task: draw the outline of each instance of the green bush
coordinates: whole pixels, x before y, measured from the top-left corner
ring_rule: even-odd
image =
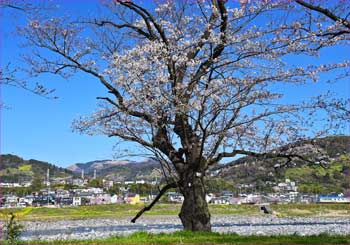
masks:
[[[4,233],[5,237],[5,241],[6,239],[10,244],[15,243],[18,239],[22,231],[23,227],[23,225],[19,224],[17,220],[16,219],[16,215],[11,212],[6,220]]]

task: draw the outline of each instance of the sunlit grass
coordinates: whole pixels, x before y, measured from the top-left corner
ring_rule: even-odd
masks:
[[[38,207],[38,208],[31,207],[14,209],[4,209],[0,210],[0,218],[3,217],[10,212],[14,212],[21,220],[38,220],[73,219],[103,218],[114,217],[121,217],[123,216],[130,217],[136,214],[145,204],[129,205],[131,204],[110,204],[108,205],[102,205],[84,206],[57,208]],[[350,216],[350,204],[277,204],[275,205],[271,205],[272,209],[277,216],[282,217],[288,216],[313,217]],[[262,215],[259,210],[259,205],[209,205],[211,214],[216,215]],[[181,204],[158,204],[153,207],[151,211],[145,213],[144,215],[176,215],[180,212]]]
[[[54,241],[50,242],[40,241],[30,241],[29,244],[326,244],[350,244],[350,235],[344,236],[337,235],[337,236],[324,234],[311,236],[286,235],[278,236],[240,236],[236,234],[225,234],[201,232],[177,231],[179,232],[170,233],[152,234],[144,232],[137,232],[127,236],[115,236],[104,239],[96,240],[86,240]],[[19,242],[19,244],[28,244],[28,242]]]

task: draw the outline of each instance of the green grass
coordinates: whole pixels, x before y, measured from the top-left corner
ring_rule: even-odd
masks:
[[[295,203],[297,204],[281,204],[271,205],[271,207],[275,213],[281,216],[289,216],[312,217],[323,217],[327,216],[331,217],[344,216],[350,216],[350,204],[318,204],[314,203],[310,204],[301,204]]]
[[[236,234],[225,234],[201,232],[180,231],[168,234],[160,233],[162,234],[152,234],[144,232],[137,232],[127,236],[115,236],[102,240],[87,240],[55,241],[51,242],[39,241],[30,241],[30,244],[326,244],[350,244],[350,236],[334,236],[323,234],[315,236],[281,235],[283,236],[240,236]],[[29,244],[25,242],[20,242],[17,244]]]
[[[98,218],[129,216],[134,216],[145,205],[141,204],[134,205],[126,204],[110,204],[108,205],[80,206],[76,207],[53,208],[41,207],[36,208],[28,207],[30,208],[7,209],[0,210],[0,217],[11,211],[15,213],[21,220],[36,220],[75,219]],[[212,214],[250,215],[258,215],[260,214],[257,206],[229,205],[210,205],[209,207]],[[144,213],[144,215],[176,215],[180,212],[181,204],[158,204],[153,207],[151,211]]]
[[[24,171],[31,171],[32,169],[32,165],[30,164],[25,164],[27,165],[22,165],[18,167],[19,170]]]
[[[125,216],[130,217],[134,216],[143,206],[143,204],[134,205],[124,204],[111,204],[109,205],[81,206],[77,207],[51,208],[41,207],[43,208],[32,208],[32,207],[17,209],[4,209],[0,210],[0,218],[2,218],[11,211],[15,213],[19,218],[21,220],[39,220],[74,219],[103,218]],[[304,217],[341,216],[350,216],[350,204],[281,204],[277,205],[270,205],[277,216],[300,216]],[[211,214],[234,215],[262,215],[259,211],[259,206],[251,205],[209,205]],[[179,213],[181,205],[179,204],[156,204],[149,213],[147,212],[143,215],[176,215]]]

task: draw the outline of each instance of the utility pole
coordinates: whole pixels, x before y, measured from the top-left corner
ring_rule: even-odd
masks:
[[[47,190],[48,188],[47,203],[49,207],[50,201],[49,203],[50,198],[49,200],[50,194],[49,196],[50,190],[50,178],[49,180],[50,176],[50,172],[48,168],[47,171],[47,188],[48,186]]]
[[[96,179],[96,169],[94,169],[94,172],[93,179]]]
[[[81,175],[81,179],[85,180],[84,179],[84,169],[82,169]]]
[[[46,184],[49,189],[50,184],[49,180],[50,176],[50,172],[48,168],[47,170],[46,183]]]

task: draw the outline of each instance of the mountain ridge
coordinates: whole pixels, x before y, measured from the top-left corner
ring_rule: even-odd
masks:
[[[80,172],[83,170],[87,173],[89,173],[93,171],[95,169],[97,170],[110,167],[121,165],[124,165],[131,161],[125,160],[114,160],[107,159],[103,160],[99,160],[91,161],[84,163],[76,163],[65,168],[75,172]]]
[[[160,171],[160,164],[156,159],[152,158],[147,158],[141,161],[123,160],[103,160],[91,161],[86,163],[82,163],[74,164],[66,168],[72,170],[76,174],[82,173],[82,170],[84,170],[84,174],[91,175],[96,169],[96,172],[99,177],[106,178],[116,181],[139,180],[153,180],[156,178],[161,178],[160,174],[155,173]]]
[[[304,167],[297,165],[293,168],[283,168],[277,172],[274,167],[276,164],[276,159],[268,160],[269,159],[259,160],[253,157],[243,157],[226,164],[219,164],[210,168],[207,175],[215,178],[219,178],[227,180],[232,180],[234,184],[243,183],[263,183],[267,181],[275,182],[287,177],[289,178],[294,176],[300,182],[307,184],[303,179],[308,179],[313,180],[311,182],[317,182],[320,178],[331,186],[338,177],[340,182],[345,181],[350,182],[350,162],[347,157],[350,157],[350,136],[332,136],[324,138],[313,139],[311,143],[321,148],[334,160],[336,167],[331,166],[331,170],[321,170],[314,167]],[[161,167],[158,161],[153,158],[147,158],[142,161],[116,160],[102,160],[90,161],[86,163],[79,163],[69,166],[65,169],[49,163],[32,159],[26,160],[15,155],[7,154],[1,155],[0,174],[0,182],[32,181],[34,177],[45,178],[47,169],[50,169],[50,176],[55,177],[80,176],[83,169],[86,177],[91,176],[96,169],[97,177],[117,181],[142,180],[153,181],[162,177]],[[304,141],[299,144],[309,144],[311,141]],[[346,187],[347,184],[337,183],[338,186],[342,185]],[[343,159],[341,164],[337,159]]]

